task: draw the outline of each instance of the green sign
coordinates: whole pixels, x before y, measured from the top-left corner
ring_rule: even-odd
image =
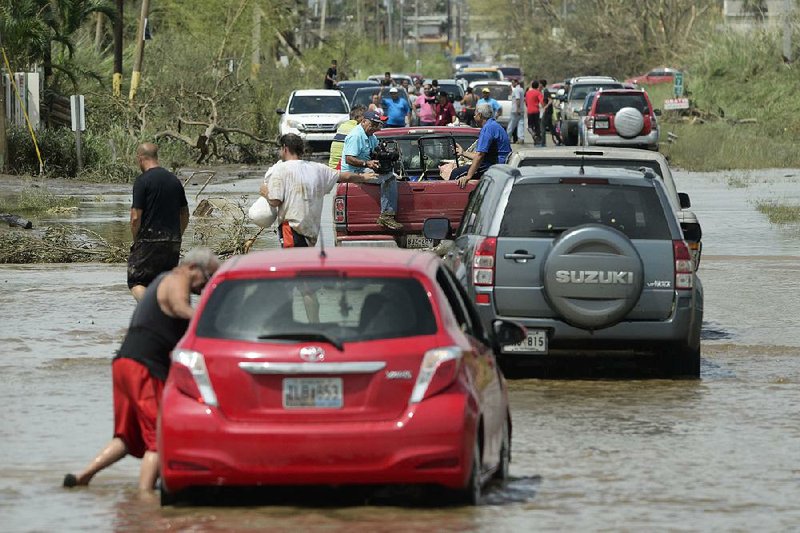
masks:
[[[674,75],[674,93],[675,97],[679,97],[683,96],[684,92],[683,73],[681,72],[676,72]]]

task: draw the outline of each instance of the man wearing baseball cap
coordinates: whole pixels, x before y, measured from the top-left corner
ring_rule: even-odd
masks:
[[[496,121],[502,113],[502,108],[498,101],[491,97],[491,91],[489,87],[484,87],[482,90],[482,98],[478,100],[476,106],[483,104],[490,105],[493,111],[493,117]]]
[[[400,98],[400,93],[398,87],[391,87],[389,90],[389,98],[382,98],[382,105],[387,117],[386,126],[391,128],[407,126],[410,122],[410,114],[411,110],[409,105],[405,98]],[[381,97],[385,87],[382,87],[379,94]]]
[[[342,171],[362,173],[369,169],[375,170],[379,168],[379,162],[369,157],[378,144],[378,140],[373,133],[379,130],[387,118],[374,111],[366,111],[360,124],[354,127],[344,140],[343,157],[341,167]],[[397,211],[398,193],[396,177],[393,173],[379,174],[376,181],[381,185],[381,212],[376,222],[380,225],[392,230],[402,229],[403,225],[396,221],[395,216]]]

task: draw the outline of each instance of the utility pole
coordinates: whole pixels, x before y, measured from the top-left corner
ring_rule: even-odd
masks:
[[[405,0],[399,0],[400,4],[399,23],[399,35],[401,48],[405,56],[406,53],[405,31],[404,20],[405,15],[404,4]]]
[[[394,40],[393,17],[393,8],[394,0],[388,0],[387,7],[388,29],[387,36],[388,42],[390,49],[394,49],[395,45]]]
[[[321,0],[320,26],[319,35],[319,42],[318,47],[322,48],[323,44],[323,40],[325,37],[325,29],[327,14],[327,0]]]
[[[257,80],[261,66],[260,56],[261,58],[261,7],[256,3],[253,7],[253,25],[251,39],[251,68],[250,75],[252,80]]]
[[[145,27],[149,11],[150,0],[142,0],[142,6],[137,34],[137,38],[136,49],[134,57],[134,63],[129,94],[129,100],[133,103],[140,81],[144,50],[144,41]]]
[[[3,75],[3,69],[0,67],[0,171],[5,171],[7,163],[7,152],[6,121],[5,78]],[[0,34],[0,49],[2,49],[2,34]],[[9,79],[11,79],[11,73],[9,73]]]
[[[415,55],[418,61],[420,54],[419,31],[419,0],[415,0],[415,20],[414,24],[415,40]]]
[[[792,52],[792,26],[791,22],[793,5],[793,0],[784,0],[783,27],[783,53],[784,59],[787,63],[793,61]]]
[[[123,44],[123,10],[124,0],[116,0],[116,8],[117,16],[114,22],[113,34],[114,40],[114,71],[112,81],[113,94],[116,98],[121,96],[122,71],[123,65],[123,54],[122,50]]]

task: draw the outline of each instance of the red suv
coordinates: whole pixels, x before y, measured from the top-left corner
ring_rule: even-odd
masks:
[[[661,112],[654,109],[645,90],[634,89],[610,89],[597,92],[586,115],[582,119],[579,135],[583,146],[621,146],[640,147],[658,151],[659,128],[656,116]]]
[[[163,505],[188,488],[210,486],[428,484],[446,486],[468,503],[477,503],[482,485],[491,478],[506,479],[510,460],[511,422],[506,384],[494,357],[502,347],[525,339],[524,327],[500,320],[487,332],[464,290],[433,253],[419,251],[366,248],[328,249],[300,248],[249,254],[228,260],[209,282],[186,334],[172,353],[172,366],[164,389],[159,427]]]

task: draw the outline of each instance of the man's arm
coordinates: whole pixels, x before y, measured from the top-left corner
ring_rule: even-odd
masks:
[[[131,208],[130,217],[130,224],[133,241],[136,241],[141,224],[141,219],[143,211],[140,209],[135,208]]]
[[[359,183],[368,183],[377,181],[377,176],[374,172],[356,173],[352,172],[340,171],[338,174],[338,180],[336,180],[340,182]]]
[[[347,164],[354,167],[360,167],[364,168],[377,169],[379,166],[379,162],[376,160],[362,160],[353,155],[346,155],[345,158]]]
[[[467,174],[458,179],[457,182],[461,188],[464,188],[469,180],[471,180],[477,171],[481,164],[482,159],[484,158],[485,154],[484,152],[475,152],[473,156],[471,165],[467,172]]]
[[[189,211],[188,206],[181,207],[179,215],[180,219],[180,229],[181,235],[183,235],[188,226],[189,220]]]
[[[188,276],[174,272],[167,275],[158,288],[157,293],[157,300],[161,309],[166,315],[174,318],[191,319],[193,315],[194,311],[190,303],[190,278],[191,274]]]

